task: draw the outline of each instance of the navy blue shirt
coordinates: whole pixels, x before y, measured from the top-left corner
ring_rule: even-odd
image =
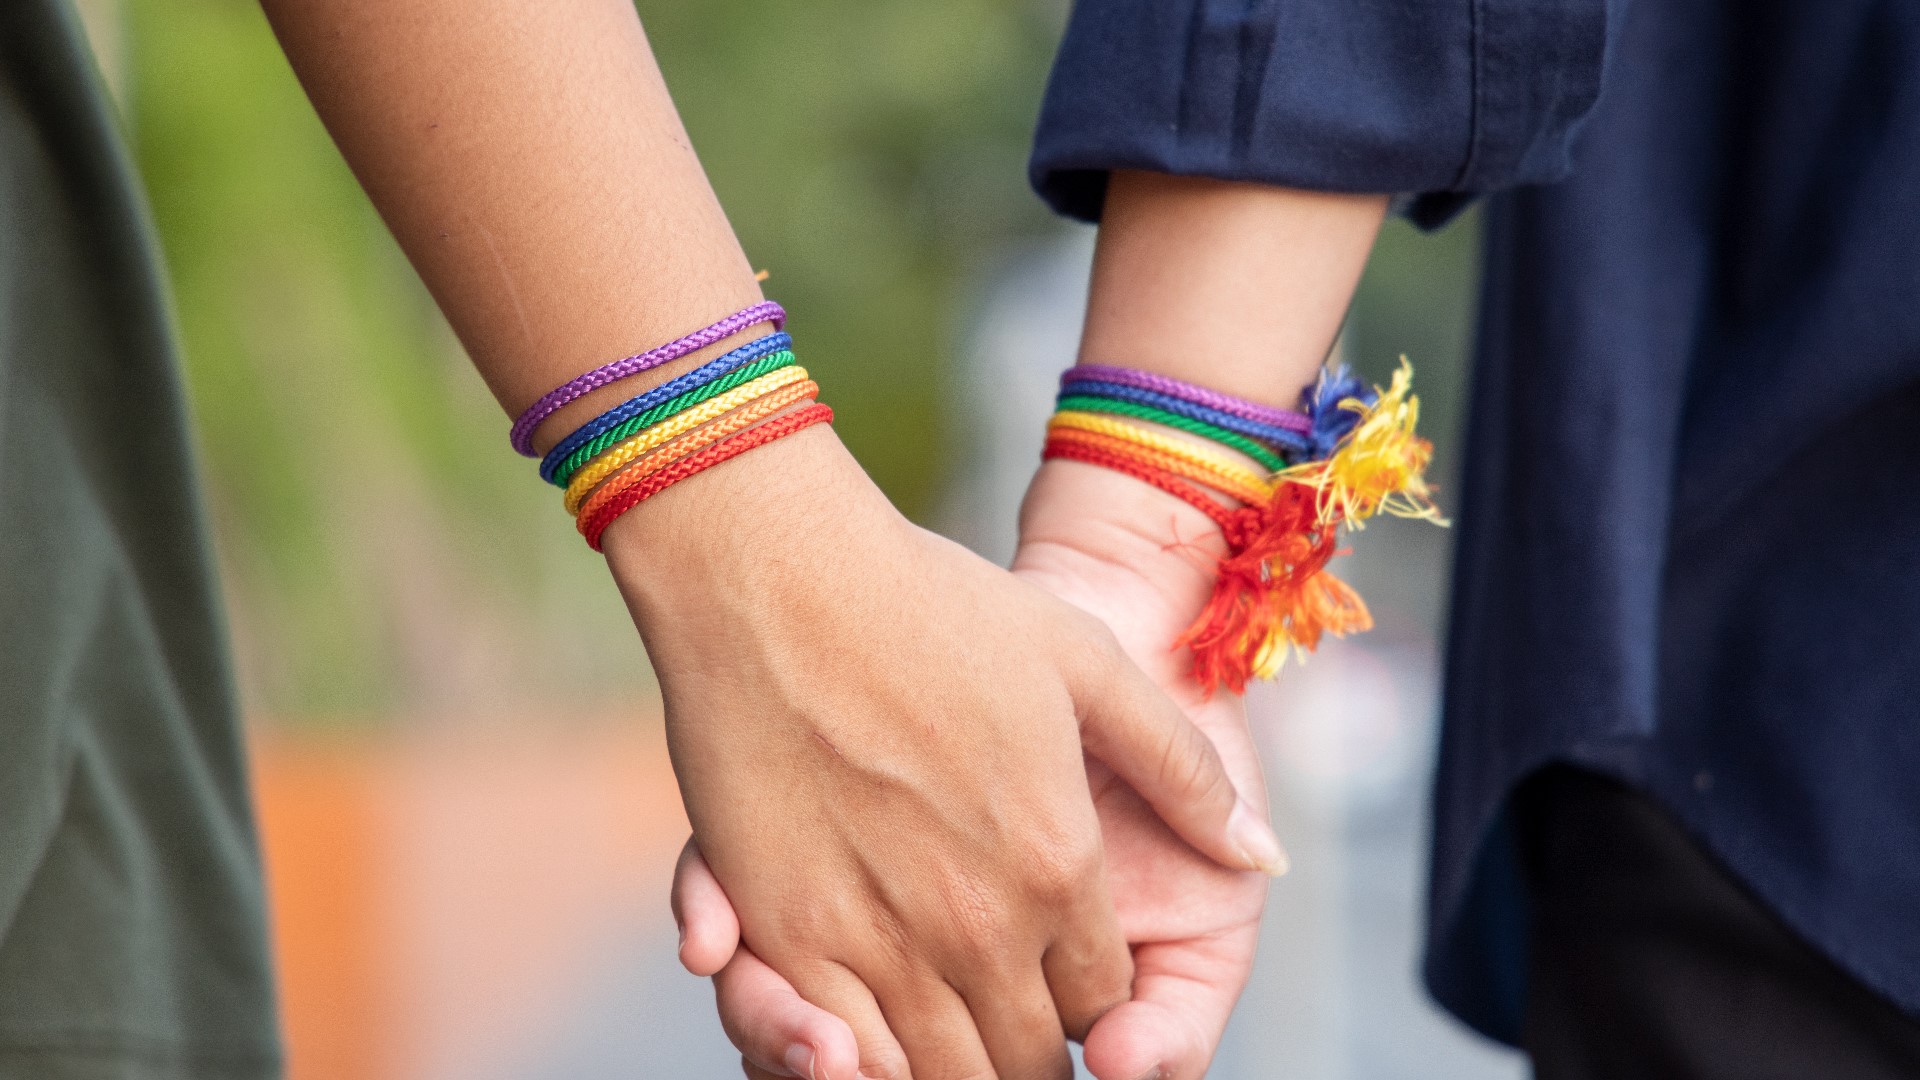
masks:
[[[1463,484],[1436,812],[1427,979],[1442,1004],[1496,1039],[1517,1040],[1525,989],[1525,909],[1504,814],[1512,787],[1546,762],[1571,762],[1618,777],[1653,795],[1799,933],[1906,1011],[1920,1014],[1920,4],[1900,0],[1078,0],[1048,88],[1031,167],[1036,189],[1062,213],[1096,220],[1108,170],[1124,167],[1341,191],[1398,193],[1415,221],[1436,226],[1472,198],[1486,196],[1486,268]]]

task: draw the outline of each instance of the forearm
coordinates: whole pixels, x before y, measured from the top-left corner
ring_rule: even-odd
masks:
[[[1099,236],[1079,361],[1132,367],[1164,374],[1269,405],[1292,407],[1332,347],[1385,214],[1387,196],[1333,194],[1122,170],[1111,179]]]
[[[1267,405],[1294,407],[1330,352],[1386,210],[1386,197],[1329,194],[1147,173],[1119,172],[1112,177],[1101,225],[1079,360],[1156,372]],[[1181,628],[1200,610],[1214,587],[1215,567],[1192,553],[1226,543],[1212,520],[1179,498],[1121,473],[1077,461],[1057,460],[1042,466],[1021,509],[1021,545],[1015,567],[1074,588],[1095,580],[1110,592],[1135,579],[1155,583],[1156,618]],[[1165,686],[1183,685],[1188,659],[1161,648],[1136,656]],[[1161,432],[1182,441],[1206,441],[1169,427]],[[1226,447],[1208,443],[1212,451],[1254,460]]]
[[[504,408],[515,414],[545,392],[594,366],[663,342],[761,299],[758,285],[686,137],[631,3],[615,0],[262,0],[273,27],[324,122]],[[543,449],[614,400],[679,371],[684,363],[577,401],[543,425],[535,444]]]
[[[631,3],[623,0],[265,0],[263,6],[319,114],[503,407],[511,415],[586,370],[674,339],[762,299],[759,286],[686,136]],[[827,428],[783,439],[618,519],[603,540],[617,576],[647,630],[645,590],[657,583],[701,591],[741,560],[771,512],[792,519],[795,490],[782,479],[804,473],[819,491],[807,491],[809,505],[828,495],[862,508],[865,522],[890,512]],[[533,446],[542,452],[598,413],[769,328],[761,327],[581,397],[547,419],[534,433]]]

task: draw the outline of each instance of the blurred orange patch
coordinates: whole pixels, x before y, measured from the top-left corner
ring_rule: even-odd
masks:
[[[666,887],[687,827],[656,718],[478,732],[476,725],[442,721],[397,725],[408,735],[348,739],[300,737],[262,730],[253,737],[254,767],[292,1080],[392,1080],[477,1074],[479,1066],[525,1052],[560,1016],[610,936],[667,919]]]

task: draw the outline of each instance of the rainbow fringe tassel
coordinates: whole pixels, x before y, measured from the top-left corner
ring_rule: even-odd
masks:
[[[1266,500],[1229,508],[1194,484],[1223,489],[1212,476],[1145,449],[1132,437],[1093,443],[1084,435],[1070,435],[1058,414],[1043,457],[1075,459],[1118,469],[1177,495],[1208,514],[1221,528],[1228,545],[1209,601],[1197,619],[1173,644],[1191,649],[1194,677],[1209,693],[1221,686],[1240,694],[1250,678],[1273,678],[1289,656],[1312,652],[1326,633],[1337,637],[1371,628],[1372,619],[1361,596],[1327,570],[1342,526],[1356,530],[1380,512],[1445,525],[1424,476],[1432,445],[1416,433],[1419,400],[1410,392],[1412,367],[1403,359],[1386,389],[1369,388],[1340,368],[1328,369],[1306,396],[1306,414],[1312,423],[1305,450],[1293,453],[1294,463],[1267,476],[1253,475],[1272,491]]]

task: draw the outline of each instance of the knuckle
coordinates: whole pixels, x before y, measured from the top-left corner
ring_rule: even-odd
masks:
[[[1092,979],[1083,989],[1083,998],[1070,1007],[1063,1007],[1061,1011],[1061,1023],[1069,1038],[1083,1042],[1095,1023],[1110,1010],[1126,1002],[1131,996],[1130,979],[1126,977]]]
[[[997,946],[1004,941],[1010,915],[1008,903],[980,877],[966,873],[953,873],[942,881],[941,896],[942,906],[961,948],[971,951]]]
[[[1198,730],[1190,726],[1182,726],[1174,730],[1165,745],[1159,766],[1159,778],[1170,789],[1181,794],[1188,801],[1212,801],[1231,797],[1232,791],[1212,746]]]
[[[796,897],[772,907],[767,914],[767,926],[771,939],[802,955],[821,955],[840,938],[844,920],[837,909],[829,905],[807,903]]]
[[[1132,998],[1134,969],[1130,953],[1123,947],[1100,950],[1070,968],[1071,974],[1066,980],[1072,987],[1071,992],[1058,998],[1061,1025],[1070,1037],[1082,1041],[1095,1023],[1111,1009]]]
[[[1125,658],[1119,639],[1104,621],[1084,611],[1073,609],[1068,614],[1069,624],[1075,632],[1066,640],[1070,658],[1074,666],[1090,678],[1100,679],[1115,671]]]
[[[1103,847],[1098,832],[1061,828],[1035,838],[1022,858],[1027,890],[1030,894],[1049,901],[1062,902],[1079,895],[1101,872],[1104,861]]]
[[[862,1080],[910,1080],[909,1067],[904,1055],[894,1048],[870,1048],[863,1046],[860,1051],[859,1071]]]
[[[898,912],[878,897],[870,897],[863,906],[866,914],[864,925],[867,932],[878,948],[879,954],[892,964],[897,964],[913,954],[913,936]]]

